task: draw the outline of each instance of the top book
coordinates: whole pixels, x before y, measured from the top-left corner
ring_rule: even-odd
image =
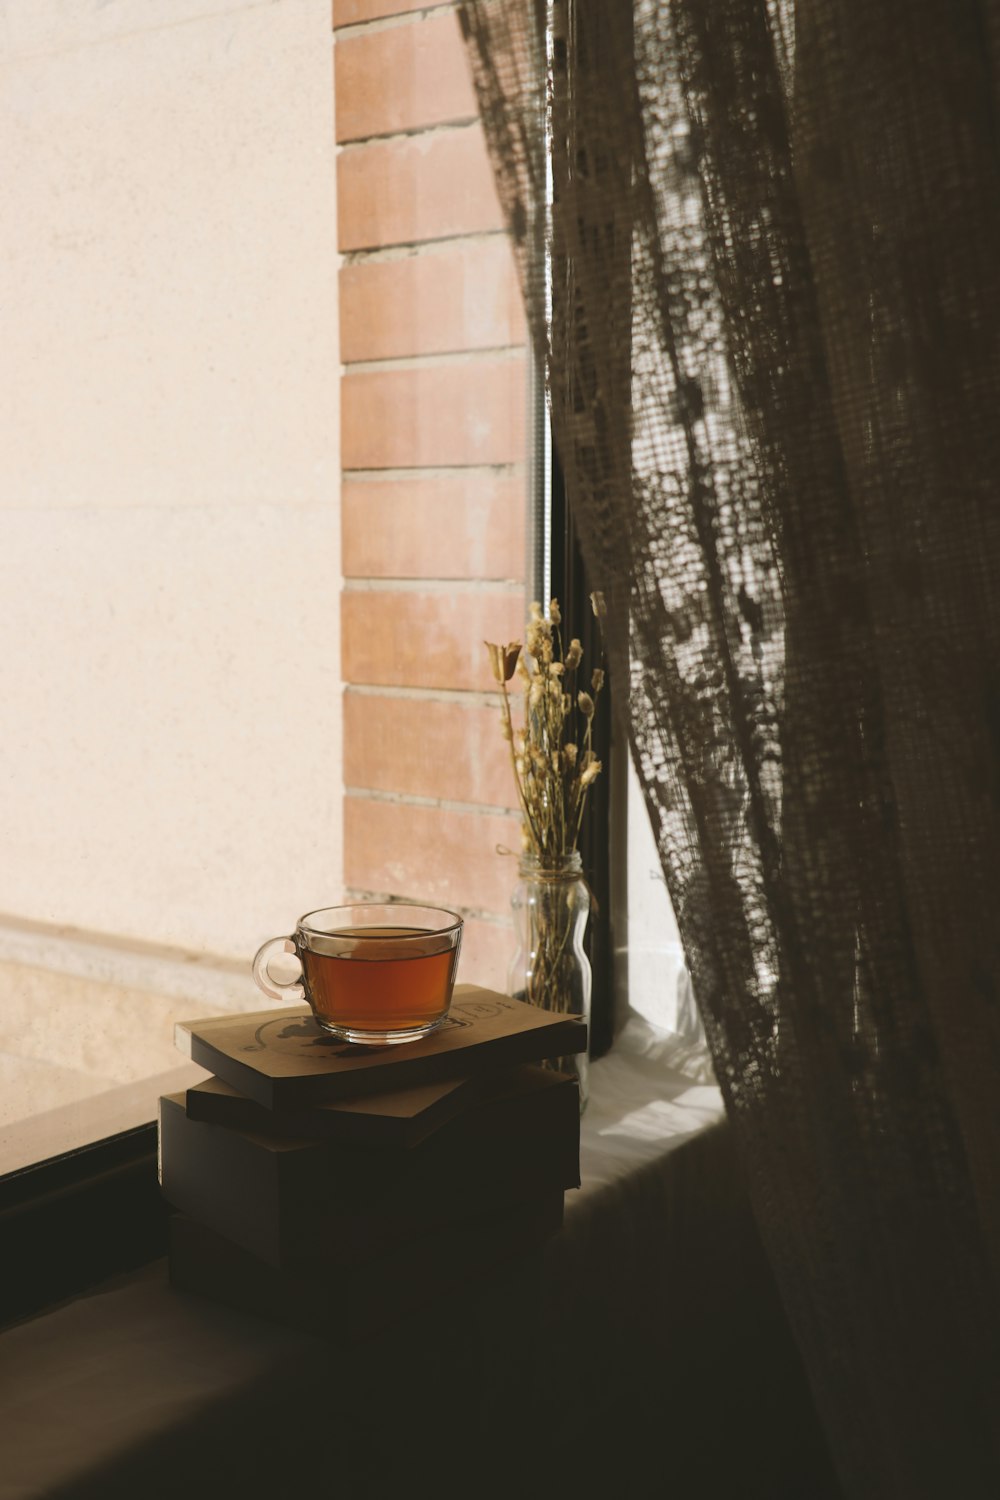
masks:
[[[586,1050],[587,1025],[578,1018],[543,1010],[504,995],[472,985],[456,985],[448,1018],[440,1028],[417,1042],[394,1046],[364,1046],[344,1042],[321,1029],[305,1005],[239,1015],[224,1015],[177,1024],[175,1044],[195,1062],[267,1109],[278,1110],[346,1099],[568,1055]]]

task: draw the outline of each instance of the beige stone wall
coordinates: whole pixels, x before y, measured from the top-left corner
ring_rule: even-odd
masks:
[[[257,943],[342,892],[340,645],[339,378],[333,70],[330,0],[4,0],[0,8],[0,308],[0,1017],[1,1123],[170,1066],[175,1017],[254,1001],[246,965]]]
[[[0,413],[0,914],[238,957],[307,908],[338,897],[342,879],[339,642],[339,471],[333,67],[329,0],[114,0],[5,0],[0,17],[0,171],[6,207],[0,222],[0,305],[4,306]]]

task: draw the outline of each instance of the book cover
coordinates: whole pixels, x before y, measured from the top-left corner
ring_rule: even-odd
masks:
[[[576,1081],[540,1067],[526,1066],[494,1084],[482,1101],[410,1152],[376,1152],[350,1145],[312,1140],[299,1141],[196,1121],[186,1114],[183,1095],[165,1096],[160,1104],[160,1178],[163,1194],[171,1205],[272,1265],[285,1268],[348,1267],[393,1244],[438,1227],[508,1207],[528,1197],[579,1186],[579,1108]]]
[[[289,1138],[316,1138],[384,1149],[411,1149],[473,1103],[482,1090],[483,1077],[472,1076],[357,1098],[272,1112],[214,1076],[187,1089],[186,1112],[191,1119],[252,1131],[269,1132]]]
[[[235,1016],[219,1016],[177,1024],[176,1045],[198,1064],[265,1108],[278,1110],[343,1100],[581,1052],[587,1045],[587,1025],[580,1019],[549,1012],[481,987],[457,985],[446,1023],[423,1040],[399,1046],[361,1046],[341,1041],[320,1029],[307,1006],[293,1006]]]
[[[332,1277],[325,1271],[307,1273],[276,1269],[209,1228],[179,1213],[170,1220],[169,1271],[171,1284],[179,1290],[205,1296],[242,1311],[350,1346],[369,1339],[428,1305],[446,1301],[453,1309],[456,1296],[487,1283],[490,1273],[531,1254],[560,1229],[564,1215],[561,1191],[526,1199],[513,1206],[422,1236],[353,1268],[348,1275]]]

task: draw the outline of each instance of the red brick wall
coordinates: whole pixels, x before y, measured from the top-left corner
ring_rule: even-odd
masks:
[[[341,338],[344,590],[342,608],[345,697],[345,880],[351,896],[394,896],[435,902],[461,910],[467,919],[461,978],[503,987],[510,952],[509,897],[517,866],[495,849],[520,845],[513,791],[483,640],[519,637],[524,615],[525,359],[521,305],[453,4],[406,0],[334,0]]]

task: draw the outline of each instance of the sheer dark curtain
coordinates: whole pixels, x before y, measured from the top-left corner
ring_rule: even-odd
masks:
[[[1000,1495],[1000,136],[1000,0],[467,0],[460,10],[502,199],[517,244],[533,335],[545,362],[556,437],[589,570],[607,600],[606,643],[619,685],[630,681],[629,735],[755,1209],[847,1493],[878,1498]],[[551,129],[549,189],[539,121]]]

